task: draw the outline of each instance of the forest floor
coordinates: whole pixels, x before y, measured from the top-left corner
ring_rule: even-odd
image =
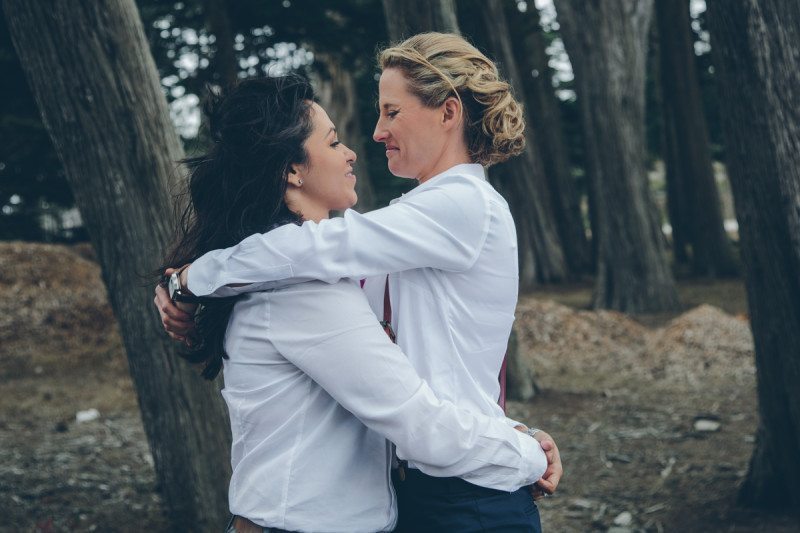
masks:
[[[566,472],[556,496],[539,502],[544,529],[551,532],[625,531],[798,531],[800,524],[793,518],[749,511],[735,503],[753,446],[757,418],[752,339],[747,322],[744,289],[740,281],[705,282],[680,282],[680,291],[686,310],[681,314],[633,317],[611,312],[587,312],[591,289],[588,283],[536,292],[521,298],[517,316],[520,350],[535,372],[540,391],[530,403],[510,402],[508,415],[550,431],[560,446]],[[0,242],[0,518],[0,531],[167,531],[167,526],[120,338],[90,248]]]

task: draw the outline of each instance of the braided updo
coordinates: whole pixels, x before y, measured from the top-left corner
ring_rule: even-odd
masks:
[[[447,98],[454,96],[460,101],[463,112],[465,140],[473,162],[488,166],[505,160],[522,152],[525,146],[523,108],[514,98],[509,84],[500,78],[496,65],[472,45],[458,35],[430,32],[415,35],[398,44],[385,49],[379,53],[378,62],[382,70],[397,68],[405,74],[410,92],[416,96],[428,107],[437,107],[443,104]]]

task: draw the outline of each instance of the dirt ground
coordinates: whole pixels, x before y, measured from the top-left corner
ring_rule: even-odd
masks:
[[[747,468],[757,421],[752,340],[747,322],[744,289],[739,281],[707,283],[681,282],[681,296],[688,309],[682,315],[630,317],[613,312],[586,312],[591,287],[586,283],[534,293],[520,299],[517,324],[520,346],[527,363],[534,368],[541,391],[530,403],[510,402],[509,415],[553,433],[562,452],[566,473],[556,496],[539,503],[546,532],[610,531],[619,533],[637,531],[800,531],[796,518],[749,511],[735,503],[738,488]],[[100,275],[87,246],[72,247],[0,242],[0,531],[167,531],[167,526],[118,331],[100,284]]]

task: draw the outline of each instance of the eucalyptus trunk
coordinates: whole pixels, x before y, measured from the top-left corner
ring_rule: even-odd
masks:
[[[383,0],[384,12],[389,36],[392,41],[399,41],[418,33],[434,31],[460,34],[457,20],[455,0]]]
[[[519,232],[520,270],[520,284],[522,288],[530,288],[541,282],[560,281],[568,277],[569,272],[554,211],[553,197],[546,178],[538,139],[540,131],[527,113],[525,130],[526,148],[522,155],[491,169],[492,181],[502,181]],[[502,0],[487,0],[483,5],[483,10],[486,32],[494,58],[499,62],[499,68],[510,83],[516,97],[523,101],[524,91],[521,76],[515,57]]]
[[[736,259],[724,228],[721,206],[713,169],[708,130],[703,110],[694,61],[693,41],[691,32],[688,0],[656,1],[659,40],[660,76],[665,144],[665,160],[668,184],[668,198],[671,221],[677,237],[674,241],[677,247],[684,247],[687,240],[691,245],[691,256],[694,274],[702,276],[717,277],[736,275],[738,271]],[[681,255],[681,250],[676,250],[676,257]]]
[[[160,264],[162,252],[173,236],[171,194],[181,183],[181,171],[176,162],[183,157],[180,141],[173,127],[134,0],[106,0],[91,2],[72,0],[5,0],[4,7],[11,35],[48,132],[65,169],[78,206],[94,244],[113,310],[119,323],[163,500],[175,530],[206,530],[222,527],[227,515],[227,485],[230,472],[229,452],[230,426],[217,387],[202,380],[192,368],[177,357],[175,344],[165,336],[153,304],[153,282],[145,276]]]
[[[648,31],[653,8],[653,0],[626,0],[610,1],[558,0],[556,4],[563,37],[573,66],[585,137],[587,175],[591,181],[592,206],[596,220],[593,236],[597,243],[597,274],[593,302],[595,307],[634,313],[672,311],[679,307],[676,287],[666,258],[664,241],[650,196],[645,162],[644,99]]]
[[[503,4],[510,30],[507,39],[522,45],[514,47],[526,107],[527,127],[532,130],[537,149],[534,156],[540,158],[550,195],[550,202],[560,238],[561,245],[570,272],[574,274],[589,273],[592,267],[592,257],[581,210],[581,197],[571,170],[559,104],[553,88],[553,71],[549,64],[545,39],[541,26],[538,8],[530,7],[524,15],[519,12],[515,1],[504,0],[498,3]]]
[[[209,30],[215,37],[215,53],[212,65],[223,86],[232,86],[237,81],[239,68],[234,47],[234,35],[230,18],[228,3],[224,0],[203,0],[206,24]]]
[[[754,339],[760,419],[755,446],[748,473],[739,494],[741,504],[796,512],[800,507],[800,333],[800,113],[800,4],[792,0],[731,0],[723,3],[709,1],[708,12],[716,70],[720,91],[728,168],[738,219],[751,323]]]

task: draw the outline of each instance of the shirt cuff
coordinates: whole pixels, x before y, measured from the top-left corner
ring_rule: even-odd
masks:
[[[547,459],[544,451],[537,440],[522,432],[516,431],[522,452],[520,470],[525,481],[522,485],[530,485],[535,483],[541,479],[547,468]]]

